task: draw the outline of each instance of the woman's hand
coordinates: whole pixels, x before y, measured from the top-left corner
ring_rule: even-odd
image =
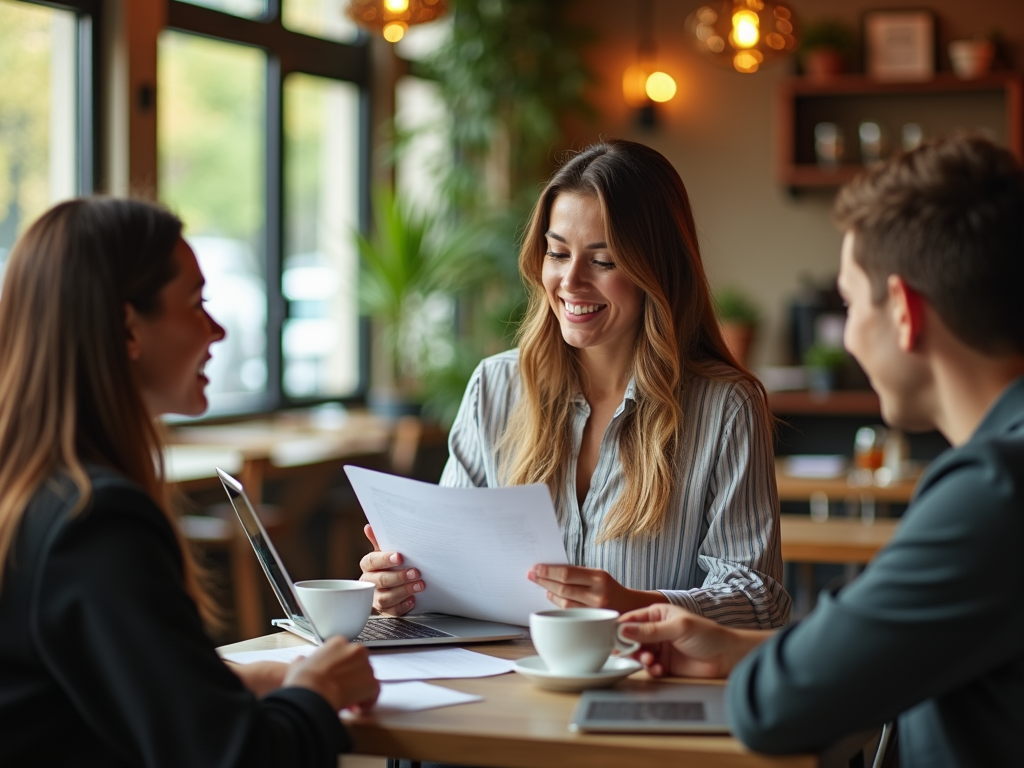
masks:
[[[301,658],[290,664],[282,685],[307,688],[321,695],[335,710],[348,709],[363,712],[369,710],[376,701],[380,691],[380,686],[374,675],[365,646],[348,642],[339,637],[333,637],[307,657]]]
[[[416,569],[404,568],[402,555],[397,552],[382,552],[370,525],[365,525],[364,532],[375,550],[362,557],[360,564],[362,574],[361,579],[375,584],[373,607],[379,612],[396,616],[404,615],[415,606],[415,593],[423,591],[425,585]]]
[[[603,570],[567,565],[550,565],[538,564],[527,573],[527,578],[546,589],[548,600],[562,608],[589,607],[609,608],[622,612],[628,611],[659,602],[668,602],[663,594],[657,591],[630,590],[624,587]]]
[[[261,697],[272,691],[282,687],[285,676],[289,668],[287,664],[279,662],[258,662],[250,664],[239,664],[229,661],[225,661],[228,666],[242,681],[246,688],[258,697]]]
[[[620,616],[622,636],[641,643],[639,658],[652,676],[675,676],[705,678],[725,678],[743,657],[773,633],[768,631],[731,629],[674,605],[656,604]]]

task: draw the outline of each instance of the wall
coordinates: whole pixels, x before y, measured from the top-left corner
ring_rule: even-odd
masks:
[[[578,148],[601,136],[627,138],[649,144],[665,154],[682,175],[693,204],[706,265],[713,286],[734,285],[757,297],[767,320],[754,349],[754,365],[786,362],[786,309],[802,274],[823,282],[835,278],[841,236],[829,220],[832,193],[813,193],[794,198],[775,180],[775,95],[779,82],[794,70],[791,60],[765,68],[751,76],[724,70],[704,61],[688,46],[684,23],[688,14],[702,3],[691,0],[655,0],[656,50],[663,69],[674,76],[681,89],[673,101],[660,107],[659,124],[653,131],[638,128],[621,95],[621,74],[635,56],[637,41],[636,4],[619,0],[587,0],[578,4],[577,15],[598,34],[589,62],[601,81],[591,94],[602,115],[596,126],[573,126],[573,146]],[[789,5],[802,23],[838,18],[859,29],[861,13],[868,9],[928,7],[937,15],[941,69],[949,70],[945,47],[948,40],[998,29],[1006,42],[1010,60],[1018,69],[1024,66],[1024,3],[1019,0],[940,0],[924,3],[901,0],[790,0]]]

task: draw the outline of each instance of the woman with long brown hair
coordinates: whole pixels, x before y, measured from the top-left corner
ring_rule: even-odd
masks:
[[[204,365],[224,332],[203,308],[203,277],[192,251],[181,236],[181,221],[161,208],[139,202],[94,197],[58,204],[32,225],[11,251],[0,300],[0,639],[0,765],[250,766],[273,765],[333,766],[349,742],[337,710],[371,705],[379,692],[364,648],[333,641],[293,665],[265,664],[230,669],[220,659],[202,624],[214,618],[213,606],[167,504],[156,418],[164,413],[199,414],[206,409]]]
[[[570,566],[536,565],[528,575],[558,607],[603,606],[623,611],[657,602],[671,602],[726,624],[756,627],[778,626],[786,621],[791,601],[780,583],[782,570],[770,416],[764,388],[727,350],[716,320],[686,189],[672,165],[654,149],[629,141],[608,141],[579,152],[552,176],[536,205],[521,248],[520,270],[531,297],[516,349],[484,360],[472,377],[450,437],[450,458],[440,483],[454,487],[545,483],[551,488]],[[362,560],[363,578],[376,583],[375,602],[380,609],[401,614],[415,606],[415,594],[429,587],[415,569],[402,569],[400,553],[373,551]]]

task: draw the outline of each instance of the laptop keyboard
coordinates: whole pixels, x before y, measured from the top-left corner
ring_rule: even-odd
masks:
[[[371,618],[353,642],[363,642],[381,640],[408,640],[450,637],[455,637],[450,634],[422,624],[398,618],[380,617],[382,618]]]

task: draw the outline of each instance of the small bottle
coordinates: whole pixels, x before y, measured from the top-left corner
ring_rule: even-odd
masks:
[[[906,463],[909,457],[909,447],[907,439],[901,431],[896,429],[889,429],[883,447],[883,467],[887,469],[891,482],[900,479],[904,476]]]

